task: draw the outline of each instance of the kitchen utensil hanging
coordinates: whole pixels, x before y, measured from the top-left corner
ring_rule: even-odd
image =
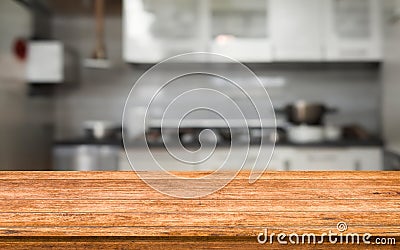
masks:
[[[94,10],[96,29],[95,28],[96,34],[95,48],[90,58],[84,59],[84,66],[90,68],[106,69],[110,67],[110,63],[107,57],[105,42],[104,33],[104,4],[105,4],[104,0],[95,0]]]

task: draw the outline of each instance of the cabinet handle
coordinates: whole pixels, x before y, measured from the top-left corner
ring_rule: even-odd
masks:
[[[356,160],[354,166],[355,166],[355,170],[358,170],[356,171],[361,170],[361,164],[359,160]]]
[[[284,163],[284,171],[289,171],[290,169],[290,164],[289,160],[285,160]]]

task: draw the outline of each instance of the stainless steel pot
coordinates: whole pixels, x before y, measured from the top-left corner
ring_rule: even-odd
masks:
[[[276,112],[283,112],[286,116],[288,121],[295,125],[305,124],[303,125],[322,125],[324,116],[327,113],[336,112],[336,109],[327,107],[323,104],[319,103],[309,103],[305,101],[298,101],[298,102],[291,104],[287,106],[282,110],[276,110]]]

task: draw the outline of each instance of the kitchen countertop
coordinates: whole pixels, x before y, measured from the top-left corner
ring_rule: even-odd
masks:
[[[365,140],[343,139],[344,140],[332,141],[313,142],[311,143],[295,143],[288,141],[277,142],[275,146],[284,146],[305,147],[379,147],[384,145],[383,141],[380,139],[369,139]]]
[[[241,172],[224,188],[203,198],[191,199],[180,199],[169,197],[154,190],[148,186],[133,172],[22,172],[9,171],[0,173],[0,239],[0,249],[46,249],[52,247],[65,249],[136,248],[157,249],[240,248],[253,249],[264,248],[282,248],[275,238],[274,244],[259,245],[256,236],[267,228],[269,235],[281,233],[313,233],[318,236],[328,232],[338,233],[337,223],[346,223],[347,229],[342,234],[355,233],[361,235],[368,233],[375,237],[395,237],[398,245],[400,240],[400,172],[265,172],[259,180],[253,184],[248,183],[248,172]],[[178,173],[187,177],[199,177],[208,174],[203,172]],[[343,248],[342,244],[334,244],[324,243],[324,248]],[[154,171],[153,178],[168,184],[170,179],[163,179]],[[292,245],[296,249],[315,248],[315,245]],[[384,246],[368,245],[369,249],[384,248]],[[361,245],[347,245],[351,250]],[[217,178],[224,178],[225,173],[220,173]],[[385,245],[390,250],[396,246]]]
[[[79,138],[74,138],[57,140],[52,143],[55,145],[102,145],[121,146],[122,148],[123,144],[122,140],[118,139],[95,139],[85,138],[81,138],[77,137]]]
[[[366,140],[345,140],[331,141],[327,141],[308,143],[295,143],[288,141],[281,141],[274,144],[278,147],[281,146],[304,147],[380,147],[384,145],[383,141],[380,139],[370,139]],[[121,140],[112,139],[98,140],[79,138],[73,139],[59,140],[54,142],[54,145],[103,145],[124,146]],[[163,143],[149,143],[148,145],[151,147],[163,147]],[[129,147],[140,147],[140,145],[133,143],[129,143]],[[184,146],[190,147],[194,147],[199,146],[194,144],[187,144]],[[220,146],[230,146],[230,143],[221,143]],[[254,143],[249,144],[252,145],[258,145],[260,144]]]

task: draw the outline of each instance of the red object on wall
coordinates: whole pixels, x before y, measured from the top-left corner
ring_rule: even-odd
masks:
[[[16,39],[13,45],[13,50],[14,54],[19,60],[23,61],[26,59],[27,55],[27,43],[25,39],[19,38],[17,39]]]

